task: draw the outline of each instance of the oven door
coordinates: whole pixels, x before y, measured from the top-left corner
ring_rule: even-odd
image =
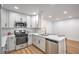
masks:
[[[22,36],[24,37],[16,37],[16,45],[18,45],[23,44],[28,42],[28,37],[26,36]]]

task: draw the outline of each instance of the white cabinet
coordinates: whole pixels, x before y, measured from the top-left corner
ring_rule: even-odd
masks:
[[[35,16],[33,16],[31,17],[32,25],[31,23],[32,28],[35,28]]]
[[[15,21],[20,21],[20,14],[12,12],[10,12],[9,15],[9,27],[14,27]]]
[[[21,14],[21,17],[19,18],[22,18],[22,22],[27,22],[27,15]]]
[[[28,34],[28,45],[31,45],[32,43],[32,34]]]
[[[44,38],[40,36],[36,36],[37,38],[36,37],[37,43],[37,48],[38,46],[41,50],[45,52],[45,38]]]
[[[31,17],[32,25],[31,23],[32,28],[38,28],[38,15],[34,16],[31,16]]]
[[[38,28],[41,28],[41,24],[42,16],[40,13],[38,16],[38,26],[37,24]]]
[[[35,38],[36,36],[36,45],[39,49],[40,47],[40,40],[39,36],[36,35]]]
[[[40,46],[39,46],[41,50],[45,52],[45,38],[41,37],[40,38]]]
[[[23,14],[13,12],[9,12],[9,27],[14,27],[15,22],[21,22],[19,21],[26,22],[27,22],[27,16]],[[21,19],[22,17],[22,20]]]
[[[19,13],[9,11],[5,9],[1,9],[1,27],[5,27],[3,28],[8,27],[14,27],[15,20],[16,21],[20,21],[21,16],[20,15]]]
[[[34,35],[32,36],[33,44],[39,48],[40,43],[39,40],[38,36],[36,35]]]
[[[33,35],[33,44],[40,49],[45,52],[45,38],[41,37],[42,36]]]
[[[32,35],[32,43],[35,45],[37,45],[36,40],[36,36],[34,35]]]
[[[17,22],[21,21],[21,19],[20,21],[21,17],[23,22],[27,22],[27,28],[40,28],[41,26],[40,22],[41,24],[41,19],[40,15],[31,16],[23,14],[10,11],[9,11],[5,9],[1,9],[1,26],[4,27],[9,27],[14,28],[15,20]]]
[[[27,16],[27,28],[31,28],[32,26],[31,16]]]
[[[15,50],[16,43],[15,36],[10,36],[12,37],[8,37],[7,40],[7,51],[6,49],[7,52]]]
[[[8,27],[8,18],[9,16],[8,17],[9,13],[7,10],[3,9],[1,9],[1,27]]]

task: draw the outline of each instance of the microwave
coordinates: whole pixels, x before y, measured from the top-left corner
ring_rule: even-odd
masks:
[[[15,22],[15,25],[13,26],[18,27],[27,27],[27,23],[25,22]]]

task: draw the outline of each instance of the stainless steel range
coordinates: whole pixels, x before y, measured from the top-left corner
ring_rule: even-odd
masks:
[[[25,30],[15,30],[14,33],[15,33],[16,41],[16,50],[27,47],[28,39],[28,33],[27,35]]]
[[[28,27],[27,26],[27,22],[23,22],[21,17],[19,22],[16,22],[15,20],[15,26],[14,24],[15,28],[15,29],[14,33],[16,38],[16,50],[27,47],[28,41],[28,34],[26,34],[26,30],[24,28]]]

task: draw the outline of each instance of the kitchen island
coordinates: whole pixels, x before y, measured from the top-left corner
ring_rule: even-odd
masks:
[[[42,35],[37,33],[32,33],[33,36],[32,39],[34,43],[33,44],[44,52],[48,54],[65,54],[66,53],[65,36],[58,36],[58,35]],[[50,43],[47,42],[47,40],[50,41]],[[52,43],[54,43],[53,45]],[[56,52],[54,52],[55,50]],[[51,43],[51,42],[53,42]],[[51,44],[50,43],[51,43]],[[51,44],[52,44],[52,45]],[[57,50],[57,51],[56,50]]]

